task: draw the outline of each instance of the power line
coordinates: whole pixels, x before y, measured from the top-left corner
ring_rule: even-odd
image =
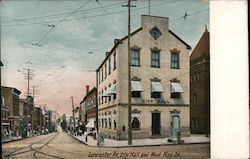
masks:
[[[10,22],[21,21],[34,20],[39,19],[43,19],[48,18],[48,19],[61,17],[62,15],[66,15],[71,13],[73,12],[64,12],[66,13],[61,13],[53,14],[45,16],[41,16],[26,18],[16,19],[8,17],[0,16],[2,17],[10,19],[14,19],[12,20],[1,21],[3,22]],[[91,8],[83,10],[80,10],[75,13],[78,13],[90,11],[97,10],[101,9],[98,7],[94,7],[96,8]],[[121,4],[125,2],[118,2],[120,3],[115,3],[110,5],[106,5],[102,7],[106,8],[110,7],[115,8],[117,7],[112,7],[112,6],[120,5]]]
[[[88,18],[92,18],[104,16],[108,16],[114,14],[124,13],[128,11],[126,10],[120,10],[122,11],[117,11],[111,12],[107,15],[100,14],[88,16],[85,16],[76,18],[66,19],[62,21],[70,21],[75,20]],[[156,7],[171,3],[173,3],[181,0],[173,0],[175,1],[171,1],[166,3],[166,2],[158,4],[152,5],[150,6],[152,7]],[[36,23],[36,21],[34,24],[52,23],[57,22],[59,21],[44,21],[43,23],[39,22]],[[139,7],[135,9],[131,9],[131,11],[137,10],[141,10],[149,7],[147,6],[143,6],[145,7]],[[4,26],[12,26],[27,25],[31,25],[28,23],[22,23],[24,24],[8,25],[1,25]]]
[[[54,27],[51,27],[49,31],[38,41],[38,44],[40,44],[43,39],[58,25],[62,22],[67,18],[75,13],[83,7],[87,5],[91,0],[89,0],[77,9],[66,16],[56,24],[55,23]]]

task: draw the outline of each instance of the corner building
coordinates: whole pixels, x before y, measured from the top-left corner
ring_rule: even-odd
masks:
[[[131,106],[132,138],[153,138],[168,137],[176,135],[175,131],[180,131],[181,136],[190,136],[189,123],[190,123],[189,92],[189,52],[191,47],[182,40],[169,29],[169,19],[165,17],[147,16],[142,14],[141,25],[142,27],[131,33],[131,46],[130,50],[131,58]],[[127,37],[120,39],[115,39],[114,46],[111,51],[106,53],[106,57],[97,70],[98,118],[98,124],[99,132],[105,133],[105,137],[119,140],[128,139],[128,66]]]

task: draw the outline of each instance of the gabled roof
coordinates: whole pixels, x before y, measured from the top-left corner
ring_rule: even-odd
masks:
[[[102,66],[110,56],[114,49],[116,49],[120,43],[121,43],[129,37],[127,36],[126,36],[121,39],[115,39],[119,41],[120,42],[115,43],[115,44],[109,53],[102,62],[96,71],[99,71]],[[179,40],[179,41],[185,45],[187,49],[191,49],[191,46],[189,45],[183,40],[179,37],[173,32],[170,30],[169,29],[169,33]],[[143,28],[141,27],[131,33],[130,36],[132,36],[137,33],[141,31]],[[156,17],[155,15],[154,17]]]
[[[187,49],[191,49],[191,46],[189,45],[179,37],[173,32],[170,30],[169,31],[170,35],[171,34],[176,38],[182,43],[185,45]]]
[[[210,35],[207,29],[208,28],[206,28],[202,36],[194,49],[190,56],[190,60],[194,59],[198,57],[205,56],[210,56],[210,48],[209,44],[210,38],[209,39]]]

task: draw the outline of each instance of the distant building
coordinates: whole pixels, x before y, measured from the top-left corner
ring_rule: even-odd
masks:
[[[131,33],[131,46],[130,50],[131,58],[131,97],[132,117],[130,122],[132,123],[132,138],[152,138],[171,137],[176,138],[179,131],[182,136],[190,136],[190,105],[189,98],[190,94],[189,81],[189,52],[191,47],[169,29],[169,19],[165,17],[147,16],[142,15],[141,28]],[[98,84],[97,88],[98,98],[98,120],[99,131],[105,134],[106,137],[118,140],[127,139],[128,137],[128,59],[127,36],[114,41],[114,47],[107,53],[106,57],[97,70],[98,78],[97,77]]]
[[[85,103],[86,119],[85,117],[86,121],[85,120],[86,125],[84,125],[88,128],[96,128],[96,117],[97,113],[96,100],[96,89],[95,87],[90,90],[90,92],[87,88],[86,94],[84,98]]]
[[[23,119],[22,122],[23,132],[25,133],[30,130],[31,130],[30,127],[29,122],[30,124],[31,119],[30,108],[27,101],[27,97],[26,99],[19,99],[19,114],[22,118]]]
[[[3,99],[4,97],[4,102],[6,106],[7,106],[9,111],[8,114],[8,119],[10,122],[10,127],[12,135],[19,136],[21,131],[21,126],[22,118],[19,114],[19,97],[21,93],[22,92],[15,88],[2,86],[1,89],[1,94]]]
[[[86,112],[85,107],[86,109],[85,104],[84,98],[80,103],[80,106],[79,110],[80,108],[79,113],[79,122],[84,125],[86,124],[86,119],[85,121],[86,117]]]
[[[5,99],[2,95],[1,100],[1,121],[2,125],[1,126],[2,134],[2,138],[8,138],[9,136],[10,128],[9,113],[9,108],[5,103]]]
[[[190,86],[191,90],[190,93],[190,99],[191,103],[190,106],[190,110],[191,116],[190,114],[191,133],[195,133],[210,134],[210,61],[209,38],[209,33],[207,29],[206,28],[201,38],[190,56]]]

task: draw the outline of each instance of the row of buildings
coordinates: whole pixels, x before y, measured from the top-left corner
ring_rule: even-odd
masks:
[[[96,86],[90,90],[86,85],[86,94],[79,106],[74,112],[78,113],[77,120],[78,125],[84,125],[88,128],[93,128],[104,134],[106,138],[118,140],[123,140],[128,138],[128,122],[132,122],[132,138],[155,138],[166,137],[177,138],[177,135],[188,136],[192,133],[198,133],[209,134],[210,125],[209,122],[209,63],[209,33],[206,28],[201,39],[191,54],[191,48],[188,44],[169,29],[169,19],[165,17],[149,16],[143,15],[141,21],[141,27],[133,32],[132,31],[130,41],[131,45],[130,52],[132,65],[128,66],[128,51],[127,46],[128,38],[127,36],[121,39],[115,39],[113,48],[107,53],[105,58],[96,71]],[[131,120],[128,119],[128,91],[131,91]],[[128,67],[131,68],[130,78],[131,90],[128,90],[128,76]]]
[[[13,136],[17,137],[21,136],[23,137],[27,137],[35,133],[39,134],[49,132],[55,131],[56,121],[56,112],[49,110],[45,109],[45,107],[38,107],[34,105],[34,101],[32,96],[28,96],[22,100],[20,97],[21,91],[13,87],[9,87],[1,86],[1,110],[2,116],[1,120],[2,126],[2,139],[13,137]]]

